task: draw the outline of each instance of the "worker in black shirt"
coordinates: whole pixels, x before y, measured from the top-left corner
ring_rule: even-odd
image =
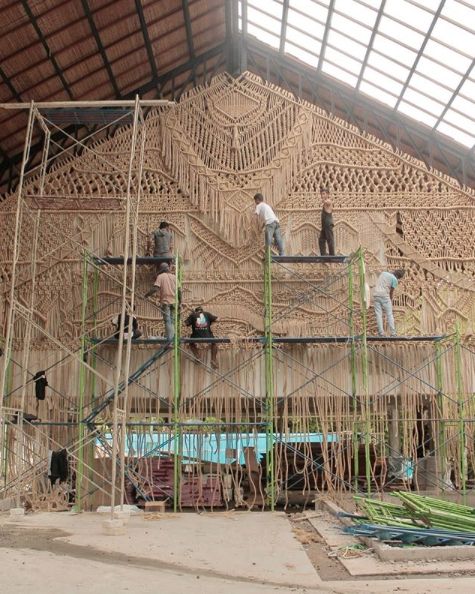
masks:
[[[214,315],[208,312],[203,311],[202,307],[198,305],[188,317],[185,322],[185,326],[191,326],[192,329],[191,338],[213,338],[213,334],[211,328],[211,324],[215,322],[218,318]],[[211,354],[211,365],[213,369],[218,369],[217,356],[217,344],[211,342],[210,346]],[[190,343],[190,347],[195,358],[200,359],[196,343]]]
[[[126,308],[126,311],[124,319],[124,340],[128,340],[128,335],[130,328],[130,319],[132,322],[132,339],[135,340],[141,337],[143,333],[139,330],[138,325],[137,319],[134,314],[130,316],[127,312],[131,309],[129,303]],[[112,321],[112,323],[115,327],[116,331],[114,334],[114,338],[118,339],[120,335],[121,313],[119,313]]]
[[[321,186],[320,191],[322,200],[321,223],[321,230],[319,238],[319,246],[321,256],[327,256],[327,244],[329,255],[331,256],[335,255],[334,229],[333,214],[333,204],[330,198],[329,191],[327,188]]]

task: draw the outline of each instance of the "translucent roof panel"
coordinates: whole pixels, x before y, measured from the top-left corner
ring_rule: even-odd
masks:
[[[475,0],[333,0],[265,0],[246,0],[247,33],[318,70],[347,84],[368,96],[446,135],[468,147],[475,145],[475,52]],[[243,0],[240,0],[240,15],[242,18]]]

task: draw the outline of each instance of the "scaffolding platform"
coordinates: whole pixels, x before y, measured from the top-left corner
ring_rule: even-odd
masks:
[[[182,344],[197,343],[231,343],[231,339],[224,337],[196,338],[186,337],[184,338],[180,338],[179,342]],[[172,345],[175,339],[168,339],[164,337],[150,337],[148,338],[132,339],[132,344],[144,345],[157,344],[168,344]],[[89,338],[89,343],[96,345],[111,345],[118,344],[118,338],[112,338],[102,339],[98,338]],[[123,340],[126,342],[127,338]]]
[[[359,342],[363,339],[362,335],[349,336],[312,336],[292,337],[288,336],[284,337],[273,337],[271,342],[279,344],[326,344]],[[367,341],[375,342],[379,341],[384,342],[435,342],[445,338],[445,335],[435,335],[433,336],[387,336],[383,337],[377,336],[366,336]],[[255,339],[262,342],[266,341],[266,337],[259,337]]]
[[[136,265],[147,265],[164,263],[168,263],[175,260],[174,256],[167,257],[149,256],[138,256],[136,259]],[[102,257],[94,256],[93,259],[94,264],[99,265],[124,265],[124,256],[106,256]],[[128,256],[127,260],[127,264],[132,264],[132,258]]]
[[[379,335],[372,336],[368,335],[365,339],[369,342],[436,342],[446,338],[446,335],[412,335],[390,336],[377,336]]]
[[[318,255],[312,256],[281,256],[271,255],[271,261],[278,263],[345,263],[349,261],[350,257],[346,255],[322,256]]]

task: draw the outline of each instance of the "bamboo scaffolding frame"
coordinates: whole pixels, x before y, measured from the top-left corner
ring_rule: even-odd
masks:
[[[94,451],[98,447],[112,464],[113,480],[109,481],[112,516],[117,496],[121,507],[125,500],[125,477],[139,484],[144,477],[133,466],[131,450],[136,447],[144,459],[166,451],[161,445],[164,441],[173,460],[173,510],[181,509],[181,479],[186,460],[193,458],[197,468],[203,464],[203,444],[190,449],[191,437],[215,433],[218,451],[222,453],[221,435],[244,435],[263,427],[266,440],[265,491],[259,483],[252,505],[260,494],[272,510],[287,494],[287,490],[301,480],[305,492],[312,488],[333,490],[360,490],[358,447],[364,442],[364,479],[367,493],[380,489],[378,483],[386,470],[377,471],[372,461],[376,452],[384,458],[401,454],[387,443],[387,401],[400,401],[393,421],[402,425],[404,455],[414,458],[413,471],[418,473],[423,461],[435,453],[440,471],[446,466],[446,457],[455,455],[460,484],[465,491],[472,460],[467,460],[464,449],[473,421],[472,399],[462,363],[462,353],[470,353],[456,333],[450,342],[434,341],[435,355],[409,362],[391,349],[368,334],[364,282],[368,263],[361,247],[343,272],[326,274],[323,282],[293,269],[290,261],[270,263],[270,251],[264,255],[264,336],[215,340],[229,343],[229,351],[240,355],[221,372],[215,371],[183,347],[188,340],[180,337],[180,309],[175,302],[175,333],[172,356],[157,366],[169,368],[172,388],[168,397],[150,384],[155,365],[136,378],[130,372],[132,361],[139,363],[142,350],[133,348],[130,331],[124,354],[123,340],[95,339],[106,323],[98,312],[120,301],[122,337],[126,312],[132,315],[134,300],[142,297],[136,290],[138,222],[145,135],[136,130],[144,123],[141,109],[147,105],[137,99],[127,106],[134,115],[134,125],[129,135],[127,171],[106,159],[103,164],[127,175],[127,190],[120,207],[126,222],[109,234],[110,242],[126,247],[121,278],[95,259],[95,249],[82,245],[80,233],[51,248],[38,262],[36,257],[21,263],[45,271],[46,256],[63,256],[62,250],[81,248],[82,279],[80,348],[66,347],[67,357],[53,363],[52,368],[73,363],[78,364],[79,412],[76,422],[43,422],[39,426],[72,428],[77,434],[70,448],[76,448],[91,481]],[[344,336],[282,336],[271,326],[286,319],[314,300],[312,312],[318,310],[346,328]],[[11,329],[17,319],[27,324],[23,344],[30,344],[32,330],[48,338],[60,350],[65,346],[33,319],[34,300],[27,308],[17,299],[10,299],[9,320],[6,327]],[[419,437],[424,457],[414,454],[416,438],[408,434],[418,423],[423,398],[431,401],[425,421],[435,428],[434,438],[423,431]],[[99,421],[99,409],[105,399],[99,384],[113,387],[112,421]],[[101,307],[97,294],[101,278],[120,290],[121,296]],[[321,435],[322,459],[315,457],[307,439],[312,419],[319,420],[315,432]],[[277,290],[294,294],[288,303],[272,290],[272,266],[279,265],[285,269]],[[206,375],[206,381],[197,381],[189,390],[184,378],[190,362]],[[85,472],[78,461],[77,502],[79,509],[87,493]],[[55,126],[35,103],[33,118],[47,135]],[[45,149],[39,169],[39,196],[43,197],[46,169],[51,162]],[[28,375],[28,353],[23,352],[22,383],[13,390],[20,391],[23,405]],[[2,400],[9,395],[7,370],[13,369],[11,356],[3,361]],[[98,349],[112,343],[122,352],[113,364]],[[148,401],[140,410],[141,421],[131,421],[132,399]],[[164,409],[168,422],[147,421],[153,398],[158,416]],[[22,203],[16,237],[22,238],[22,217],[35,214],[26,203]],[[296,416],[301,423],[301,444],[289,442]],[[215,414],[216,421],[193,424],[185,421],[196,411],[199,418]],[[250,380],[254,367],[264,372],[264,386]],[[450,362],[448,357],[453,357],[455,383],[444,377]],[[20,265],[20,246],[14,246],[12,262],[14,270]],[[202,208],[206,216],[214,217],[217,205],[213,203]],[[348,274],[348,297],[342,299],[340,286]],[[372,384],[372,366],[382,375],[376,388]],[[182,264],[176,262],[177,287],[182,285]],[[230,397],[218,399],[215,392],[224,386]],[[230,463],[212,463],[211,467],[230,471]],[[18,290],[22,278],[19,274],[12,284],[13,296]],[[1,429],[16,431],[22,438],[28,434],[6,425]],[[280,466],[286,464],[293,476],[284,476]],[[237,463],[234,479],[238,485],[241,462]],[[339,370],[348,374],[348,382],[338,379]],[[312,343],[325,345],[321,351],[312,350]],[[87,313],[92,288],[92,315]],[[436,472],[435,486],[444,487]],[[100,151],[93,147],[91,153],[102,159]],[[413,339],[433,341],[433,335]],[[54,225],[46,220],[41,223],[53,230]],[[335,309],[321,304],[333,300]],[[372,272],[383,268],[372,263]],[[410,404],[406,412],[401,408],[406,401]],[[202,281],[190,277],[190,285]],[[217,188],[227,193],[226,184]],[[322,352],[320,359],[309,355]],[[19,439],[11,441],[20,448]],[[103,478],[111,476],[103,469]],[[390,486],[395,477],[385,481]],[[116,485],[119,471],[120,488]]]

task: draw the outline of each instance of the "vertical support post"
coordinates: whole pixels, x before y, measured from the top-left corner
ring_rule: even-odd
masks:
[[[125,498],[125,458],[127,419],[129,408],[128,402],[129,388],[130,361],[131,357],[133,329],[131,327],[131,321],[134,315],[135,301],[136,267],[136,262],[138,247],[138,219],[142,185],[141,187],[141,183],[143,172],[146,132],[143,116],[138,96],[137,95],[135,101],[134,124],[134,137],[136,140],[139,127],[139,115],[140,117],[140,146],[138,164],[136,174],[136,197],[132,198],[129,184],[128,189],[128,202],[133,201],[128,223],[131,227],[130,231],[131,237],[131,275],[129,309],[129,320],[125,362],[124,367],[124,380],[123,413],[121,421],[120,462],[120,506],[122,512]],[[129,171],[129,176],[131,176],[134,158],[131,159]],[[135,158],[135,148],[133,148],[133,154]]]
[[[84,360],[87,355],[86,319],[88,296],[88,267],[89,257],[86,249],[84,249],[82,267],[82,294],[81,317],[81,341],[80,354],[81,358],[79,370],[78,403],[78,460],[76,476],[76,510],[81,512],[82,508],[83,482],[84,466],[84,452],[85,426],[82,421],[84,417],[84,404],[86,380],[86,369],[84,365]]]
[[[92,315],[92,327],[91,335],[96,336],[98,299],[99,277],[99,271],[97,266],[93,266],[93,285],[92,306],[93,310]],[[97,367],[97,356],[96,349],[92,348],[90,352],[90,366],[94,371],[90,375],[90,394],[89,410],[94,410],[95,406],[97,384],[95,371]],[[93,480],[94,470],[94,441],[92,441],[89,450],[88,460],[89,470],[88,474],[89,484]],[[82,417],[78,417],[79,424],[82,420]]]
[[[358,434],[358,429],[357,416],[358,412],[357,391],[357,369],[354,315],[354,272],[353,268],[354,264],[353,258],[349,261],[348,276],[348,293],[349,315],[349,326],[351,339],[350,356],[351,378],[351,388],[352,392],[351,409],[353,413],[353,432],[352,436],[353,458],[353,480],[355,491],[359,490],[358,489],[359,461],[358,452],[359,445]]]
[[[138,97],[136,97],[133,115],[133,125],[131,137],[131,143],[127,179],[127,185],[125,219],[124,256],[124,261],[122,279],[122,295],[121,318],[120,322],[114,383],[113,415],[112,446],[111,498],[111,519],[114,519],[114,514],[116,495],[117,467],[117,457],[119,452],[118,443],[118,412],[117,410],[120,380],[122,373],[122,360],[124,340],[125,316],[126,312],[128,260],[130,246],[131,224],[130,226],[132,205],[131,204],[131,192],[133,177],[133,169],[136,152],[139,105]],[[128,382],[128,378],[124,378],[124,384],[127,390]],[[135,258],[132,258],[132,265],[135,266]],[[128,354],[130,358],[130,350]]]
[[[445,484],[445,479],[446,465],[447,465],[445,444],[446,440],[445,422],[443,389],[443,374],[441,354],[441,346],[439,341],[436,341],[434,346],[435,350],[435,374],[437,394],[436,398],[437,406],[437,414],[438,418],[437,423],[437,442],[436,447],[438,454],[438,473],[441,480],[440,484]]]
[[[32,101],[30,105],[26,134],[19,180],[17,192],[17,199],[12,257],[12,265],[11,269],[9,303],[6,324],[2,372],[0,378],[0,422],[4,422],[3,413],[3,402],[6,391],[5,390],[7,379],[7,375],[10,370],[10,364],[13,335],[13,326],[15,314],[15,290],[17,266],[20,256],[20,245],[21,223],[23,212],[23,187],[26,164],[29,159],[35,114],[34,102]],[[7,477],[8,469],[6,438],[6,430],[0,432],[0,452],[5,459],[5,478]]]
[[[457,321],[456,326],[454,341],[455,376],[456,384],[458,408],[459,424],[459,438],[460,460],[460,472],[462,495],[466,495],[467,466],[466,451],[465,422],[465,395],[463,389],[462,367],[461,346],[461,332],[460,325]]]
[[[272,324],[272,274],[271,247],[266,245],[266,250],[264,270],[264,291],[265,313],[265,375],[266,391],[265,404],[266,426],[266,475],[267,497],[272,511],[274,511],[276,494],[275,485],[274,453],[275,409],[274,379],[273,372],[273,347]]]
[[[363,251],[361,246],[358,251],[359,282],[360,294],[361,320],[362,325],[360,354],[361,362],[362,392],[364,401],[364,416],[365,462],[365,470],[367,486],[367,493],[370,494],[371,490],[371,469],[370,454],[371,424],[368,379],[368,360],[367,337],[367,314],[366,309],[365,270],[365,264]]]
[[[175,270],[176,286],[174,316],[173,362],[173,420],[174,442],[174,497],[173,501],[174,511],[176,513],[180,507],[181,475],[181,467],[182,441],[180,419],[181,392],[180,373],[180,301],[182,277],[180,257],[176,255],[175,262]]]

